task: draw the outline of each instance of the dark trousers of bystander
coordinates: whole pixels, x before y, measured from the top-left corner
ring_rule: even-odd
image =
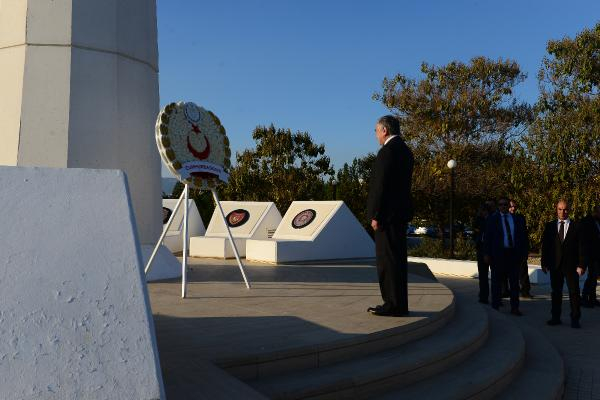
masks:
[[[521,263],[520,268],[520,274],[519,278],[520,284],[520,294],[523,296],[531,296],[530,292],[531,288],[530,279],[529,280],[528,261],[526,257]]]
[[[484,255],[482,249],[477,249],[477,264],[478,268],[479,290],[479,301],[483,303],[489,303],[489,290],[490,292],[489,283],[489,277],[488,279],[489,271],[489,266],[484,260]]]
[[[383,230],[379,230],[375,231],[376,256],[376,262],[380,288],[385,310],[403,314],[408,312],[407,266],[407,255],[406,224],[397,223],[385,226]]]
[[[520,267],[519,258],[513,249],[504,249],[503,253],[492,260],[491,271],[491,285],[492,307],[497,309],[500,305],[501,301],[502,282],[507,276],[509,281],[511,310],[519,310],[519,275]]]
[[[586,303],[588,305],[593,306],[597,298],[596,294],[597,282],[598,275],[600,267],[600,260],[596,260],[589,264],[588,270],[588,274],[582,291],[582,303]]]
[[[562,305],[563,286],[565,281],[566,281],[569,293],[569,297],[571,309],[571,313],[570,315],[572,320],[579,321],[581,315],[580,308],[579,280],[579,276],[575,270],[566,272],[558,269],[550,269],[550,274],[552,293],[552,307],[551,312],[553,320],[559,320],[561,315]]]

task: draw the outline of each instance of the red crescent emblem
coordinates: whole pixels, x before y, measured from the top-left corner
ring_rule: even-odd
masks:
[[[195,149],[191,143],[190,140],[189,135],[187,138],[187,145],[188,149],[192,155],[196,158],[200,160],[203,160],[209,157],[210,153],[210,144],[206,136],[204,136],[206,145],[205,149],[201,152]]]

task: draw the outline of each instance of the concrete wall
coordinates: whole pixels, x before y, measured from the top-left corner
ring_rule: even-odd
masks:
[[[125,177],[121,171],[100,170],[0,167],[0,203],[4,209],[0,229],[0,292],[3,296],[0,311],[0,399],[164,399],[164,393],[153,324],[138,240]]]
[[[161,213],[160,160],[154,139],[154,123],[159,110],[158,83],[158,56],[155,0],[0,0],[0,90],[3,94],[0,104],[0,164],[6,165],[120,169],[125,171],[129,180],[140,237],[143,244],[157,241],[161,228]]]

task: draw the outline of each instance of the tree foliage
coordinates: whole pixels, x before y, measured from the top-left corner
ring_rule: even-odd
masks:
[[[342,168],[337,171],[337,181],[335,198],[338,200],[343,200],[364,227],[370,232],[370,222],[367,217],[367,212],[366,208],[369,185],[372,167],[376,154],[370,153],[363,157],[354,159],[351,164],[345,163]]]
[[[554,205],[557,200],[563,197],[571,200],[572,216],[576,218],[585,215],[598,200],[600,179],[600,100],[598,96],[600,85],[600,23],[592,29],[586,29],[575,37],[549,41],[547,45],[547,55],[538,74],[540,93],[535,107],[536,117],[520,147],[514,150],[520,161],[515,164],[513,171],[515,191],[521,199],[530,222],[534,225],[532,239],[539,243],[544,221],[555,217]]]
[[[415,216],[440,224],[446,223],[449,195],[449,171],[445,164],[451,159],[457,160],[456,185],[457,219],[468,222],[474,215],[478,205],[488,198],[505,194],[510,188],[510,169],[505,168],[511,157],[508,151],[510,143],[521,136],[532,116],[531,107],[526,103],[518,102],[514,94],[514,88],[526,78],[515,61],[499,59],[494,61],[483,57],[475,57],[468,63],[454,61],[439,68],[423,62],[421,69],[422,79],[412,79],[400,74],[383,80],[382,92],[374,95],[375,99],[379,100],[392,112],[400,118],[403,135],[415,153],[415,168],[413,180],[413,194],[415,198]]]
[[[229,184],[221,188],[223,199],[236,200],[273,201],[283,214],[294,200],[322,200],[325,194],[324,187],[324,180],[333,173],[329,157],[325,155],[325,148],[323,144],[315,144],[308,132],[298,132],[294,133],[289,129],[280,129],[271,124],[269,127],[259,126],[253,131],[252,136],[256,143],[256,149],[247,149],[236,155],[237,163],[231,170]]]

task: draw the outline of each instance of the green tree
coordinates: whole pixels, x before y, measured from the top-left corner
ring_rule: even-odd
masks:
[[[505,167],[510,163],[511,155],[508,150],[511,143],[521,136],[532,117],[531,107],[523,102],[518,102],[514,94],[514,88],[526,78],[515,61],[499,59],[493,60],[477,56],[468,63],[454,61],[439,68],[423,62],[421,69],[422,78],[418,80],[409,78],[401,74],[383,80],[382,92],[374,95],[375,99],[380,101],[400,119],[403,135],[415,153],[415,168],[413,180],[413,191],[416,217],[426,219],[438,224],[448,224],[449,171],[445,164],[451,159],[457,160],[456,179],[457,220],[468,221],[474,217],[478,205],[488,198],[506,194],[510,189],[510,169]]]
[[[598,201],[600,178],[600,78],[600,23],[593,28],[584,30],[573,38],[566,37],[560,40],[550,40],[547,45],[547,55],[543,60],[538,76],[540,92],[535,108],[536,117],[521,145],[514,149],[519,161],[513,167],[513,179],[516,191],[530,224],[532,242],[537,244],[540,240],[544,222],[555,217],[554,206],[558,198],[565,197],[571,200],[572,216],[578,218],[586,214]]]
[[[294,200],[323,200],[325,195],[325,185],[324,180],[333,173],[329,157],[325,155],[325,148],[323,144],[318,145],[314,143],[310,135],[306,132],[298,132],[294,133],[289,129],[280,129],[271,124],[269,127],[259,126],[253,131],[252,136],[256,143],[256,149],[247,149],[236,155],[237,163],[230,171],[229,185],[223,185],[220,189],[223,199],[236,200],[273,201],[283,214]]]
[[[343,200],[364,227],[370,232],[370,222],[367,217],[366,211],[368,191],[372,166],[376,156],[375,154],[370,153],[364,157],[354,159],[351,164],[345,163],[342,168],[337,171],[336,180],[337,180],[336,191],[336,200]]]

